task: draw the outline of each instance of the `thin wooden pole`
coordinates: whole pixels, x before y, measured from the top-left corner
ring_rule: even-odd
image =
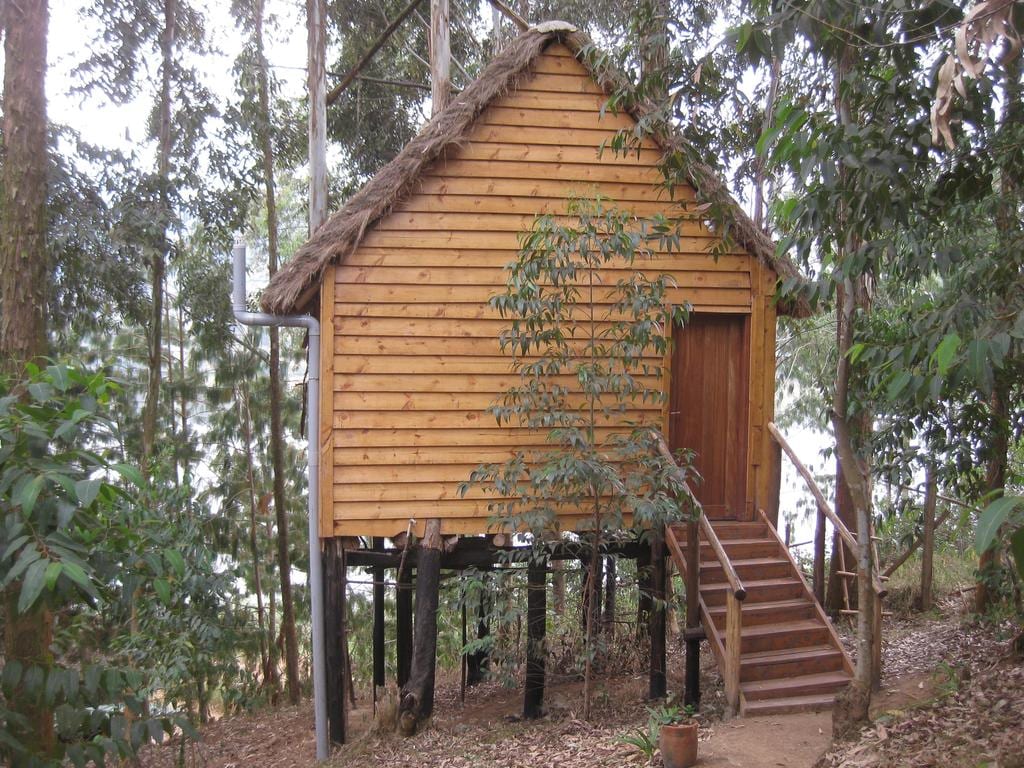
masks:
[[[374,702],[376,702],[376,688],[385,686],[385,581],[384,567],[374,567],[372,571],[373,577],[373,670]],[[379,537],[373,537],[372,548],[376,551],[383,551],[385,541]]]
[[[648,699],[653,700],[663,699],[667,694],[666,653],[666,617],[664,600],[665,596],[665,552],[664,535],[659,531],[653,538],[651,543],[652,601],[649,624],[650,644],[650,659]]]
[[[307,87],[308,93],[308,136],[310,175],[309,231],[312,236],[326,218],[327,204],[326,137],[326,0],[307,0],[308,27],[307,31],[308,59]]]
[[[922,556],[921,569],[921,610],[925,612],[932,609],[933,564],[936,498],[937,492],[937,484],[934,465],[929,463],[926,469],[926,486],[927,490],[923,512]]]
[[[725,648],[726,661],[724,672],[725,693],[729,709],[729,714],[734,716],[739,714],[739,709],[742,624],[741,604],[736,595],[731,589],[727,589],[726,631]]]
[[[545,682],[545,662],[546,652],[545,645],[546,623],[546,558],[539,557],[530,561],[527,571],[528,588],[527,593],[527,627],[526,668],[523,715],[524,719],[534,719],[542,717]]]
[[[430,37],[430,51],[432,115],[438,114],[449,102],[451,88],[450,70],[451,62],[449,13],[449,0],[431,0]]]
[[[526,31],[529,27],[528,21],[510,7],[500,0],[488,0],[492,6],[498,10],[511,20],[521,31]]]
[[[396,660],[397,682],[400,689],[408,682],[411,666],[413,639],[413,581],[410,567],[399,567],[396,581]]]
[[[344,744],[346,739],[346,686],[347,680],[345,658],[345,651],[347,642],[345,622],[346,612],[346,568],[340,539],[333,538],[324,540],[323,564],[324,576],[324,597],[327,693],[327,710],[328,730],[330,741],[335,744]]]
[[[696,636],[696,630],[700,627],[699,602],[699,568],[700,552],[699,527],[696,519],[691,519],[687,525],[686,584],[686,644],[684,704],[695,707],[700,705],[700,641]]]

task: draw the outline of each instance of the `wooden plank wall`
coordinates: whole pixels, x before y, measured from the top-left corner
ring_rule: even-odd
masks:
[[[599,113],[606,97],[564,46],[552,46],[537,62],[534,75],[485,111],[469,141],[430,167],[418,191],[372,228],[356,251],[326,275],[330,284],[321,294],[324,339],[323,394],[322,506],[321,535],[391,535],[405,530],[411,517],[420,531],[427,517],[442,517],[444,533],[482,533],[488,529],[488,500],[475,488],[462,499],[456,489],[480,462],[504,460],[517,448],[544,444],[544,433],[498,427],[484,409],[516,379],[498,345],[498,333],[509,325],[489,309],[486,301],[505,286],[504,267],[516,258],[519,237],[540,213],[565,213],[567,197],[601,194],[640,216],[673,209],[657,187],[659,150],[651,141],[627,159],[597,149],[616,129],[633,124],[627,116]],[[761,300],[769,272],[743,251],[712,258],[713,234],[696,221],[686,230],[679,254],[656,254],[644,268],[652,277],[667,271],[678,281],[670,301],[690,301],[698,311],[752,314],[752,344],[751,411],[759,425],[767,412],[761,400],[775,389],[762,375],[769,350],[774,361],[774,317],[769,340],[765,327],[770,309]],[[661,406],[633,414],[654,424],[665,425]],[[761,482],[752,464],[749,488]],[[565,527],[573,528],[574,516],[566,516]]]

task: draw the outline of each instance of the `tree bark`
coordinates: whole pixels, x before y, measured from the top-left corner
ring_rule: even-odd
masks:
[[[397,685],[401,690],[408,682],[412,663],[413,631],[413,581],[410,568],[407,566],[398,570],[396,581],[396,659]]]
[[[998,377],[990,401],[990,416],[992,423],[986,461],[985,492],[994,498],[1001,495],[1005,487],[1009,441],[1008,406],[1007,402],[1008,386],[1004,378]],[[999,547],[997,543],[980,556],[978,566],[978,576],[975,592],[975,609],[977,613],[985,613],[992,607],[997,595],[991,587],[991,578],[1000,565]]]
[[[172,75],[176,33],[176,0],[164,0],[163,7],[164,24],[160,39],[161,57],[161,84],[158,108],[158,137],[157,180],[159,192],[159,212],[157,222],[159,232],[151,249],[150,262],[151,310],[148,334],[148,377],[143,416],[141,461],[144,473],[150,471],[150,462],[155,446],[160,393],[163,300],[163,285],[169,248],[167,232],[171,220],[170,201],[170,163],[173,141],[171,125],[172,91]]]
[[[289,542],[289,521],[285,483],[285,466],[283,442],[282,395],[279,328],[270,327],[270,449],[273,474],[274,505],[277,529],[277,554],[281,589],[282,623],[289,702],[294,705],[299,702],[301,694],[299,675],[298,651],[291,577]],[[263,30],[264,12],[264,0],[255,0],[255,41],[258,66],[257,85],[260,114],[258,122],[258,137],[261,148],[267,215],[268,245],[268,269],[271,279],[276,274],[279,264],[279,240],[273,146],[271,133],[272,117],[270,106],[268,63],[265,55]]]
[[[50,270],[47,249],[47,121],[45,84],[47,48],[48,6],[46,0],[21,0],[17,2],[0,2],[0,32],[4,37],[3,130],[3,162],[0,166],[0,359],[0,372],[19,376],[25,363],[47,354],[47,287]],[[53,632],[53,615],[43,607],[21,615],[16,608],[21,584],[16,582],[4,590],[4,660],[47,669],[54,663],[50,651]],[[53,755],[55,745],[52,709],[15,689],[9,707],[27,720],[26,747],[42,755]]]
[[[345,552],[338,537],[322,540],[323,551],[322,564],[324,575],[324,605],[327,684],[326,688],[328,728],[330,741],[334,744],[344,744],[347,736],[346,699],[346,686],[347,682],[346,663],[347,629],[346,625],[347,605],[347,570],[345,560]]]
[[[666,617],[664,600],[665,596],[665,545],[663,535],[657,534],[651,540],[651,567],[652,605],[649,617],[650,651],[649,686],[648,697],[651,701],[664,698],[667,694],[666,655]]]
[[[265,615],[260,564],[261,560],[257,535],[257,511],[258,507],[252,446],[252,427],[248,393],[245,387],[238,389],[240,418],[245,448],[247,479],[250,512],[249,529],[249,543],[256,595],[259,644],[263,685],[267,685],[271,674],[269,662],[268,642],[265,627]]]
[[[553,611],[556,616],[561,616],[564,611],[565,603],[565,577],[563,560],[551,561],[552,579],[552,605]]]
[[[526,666],[523,715],[524,719],[535,719],[543,716],[543,705],[545,681],[546,641],[546,558],[540,557],[530,561],[528,568]]]
[[[610,639],[614,633],[616,606],[616,571],[617,571],[615,555],[609,555],[605,558],[605,574],[603,620],[603,631]]]
[[[48,6],[46,0],[23,0],[0,4],[0,30],[4,30],[3,137],[4,158],[0,188],[0,299],[0,371],[18,375],[25,363],[47,353],[47,290],[49,270],[47,247],[47,122],[45,84],[47,46]]]
[[[934,464],[928,463],[926,470],[926,493],[923,512],[922,558],[921,565],[921,593],[920,606],[923,613],[932,609],[933,565],[935,520],[937,485]]]
[[[437,630],[437,619],[440,579],[440,564],[442,544],[439,519],[431,519],[426,522],[424,538],[421,543],[417,567],[416,590],[416,625],[413,646],[412,664],[409,679],[401,690],[399,722],[401,732],[406,735],[413,735],[431,715],[433,710],[436,664]]]

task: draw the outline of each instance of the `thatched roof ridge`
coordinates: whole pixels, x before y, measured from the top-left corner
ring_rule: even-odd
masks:
[[[547,22],[524,31],[495,57],[478,78],[427,123],[423,130],[319,228],[286,265],[277,272],[262,296],[261,305],[266,312],[286,314],[302,310],[318,289],[323,272],[330,264],[339,262],[356,248],[370,226],[391,211],[394,205],[414,193],[422,172],[448,149],[464,144],[478,117],[494,99],[516,88],[519,79],[530,75],[530,66],[549,44],[559,41],[571,49],[608,94],[622,86],[624,77],[607,64],[607,58],[597,55],[588,37],[565,22]],[[722,205],[729,213],[731,238],[771,267],[782,278],[802,278],[790,260],[776,256],[774,244],[732,199],[717,173],[695,159],[686,163],[686,173],[701,199]],[[666,133],[653,137],[664,149],[690,150],[682,136]],[[790,314],[802,316],[810,313],[806,302],[800,301],[779,308]],[[650,111],[644,105],[636,105],[626,110],[637,120]]]

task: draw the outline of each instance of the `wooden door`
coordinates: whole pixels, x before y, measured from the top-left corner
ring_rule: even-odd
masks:
[[[686,448],[695,452],[694,465],[703,480],[693,483],[693,490],[711,519],[742,518],[746,517],[749,390],[749,317],[745,315],[723,315],[694,313],[684,328],[674,328],[670,386],[669,444],[672,449]]]

